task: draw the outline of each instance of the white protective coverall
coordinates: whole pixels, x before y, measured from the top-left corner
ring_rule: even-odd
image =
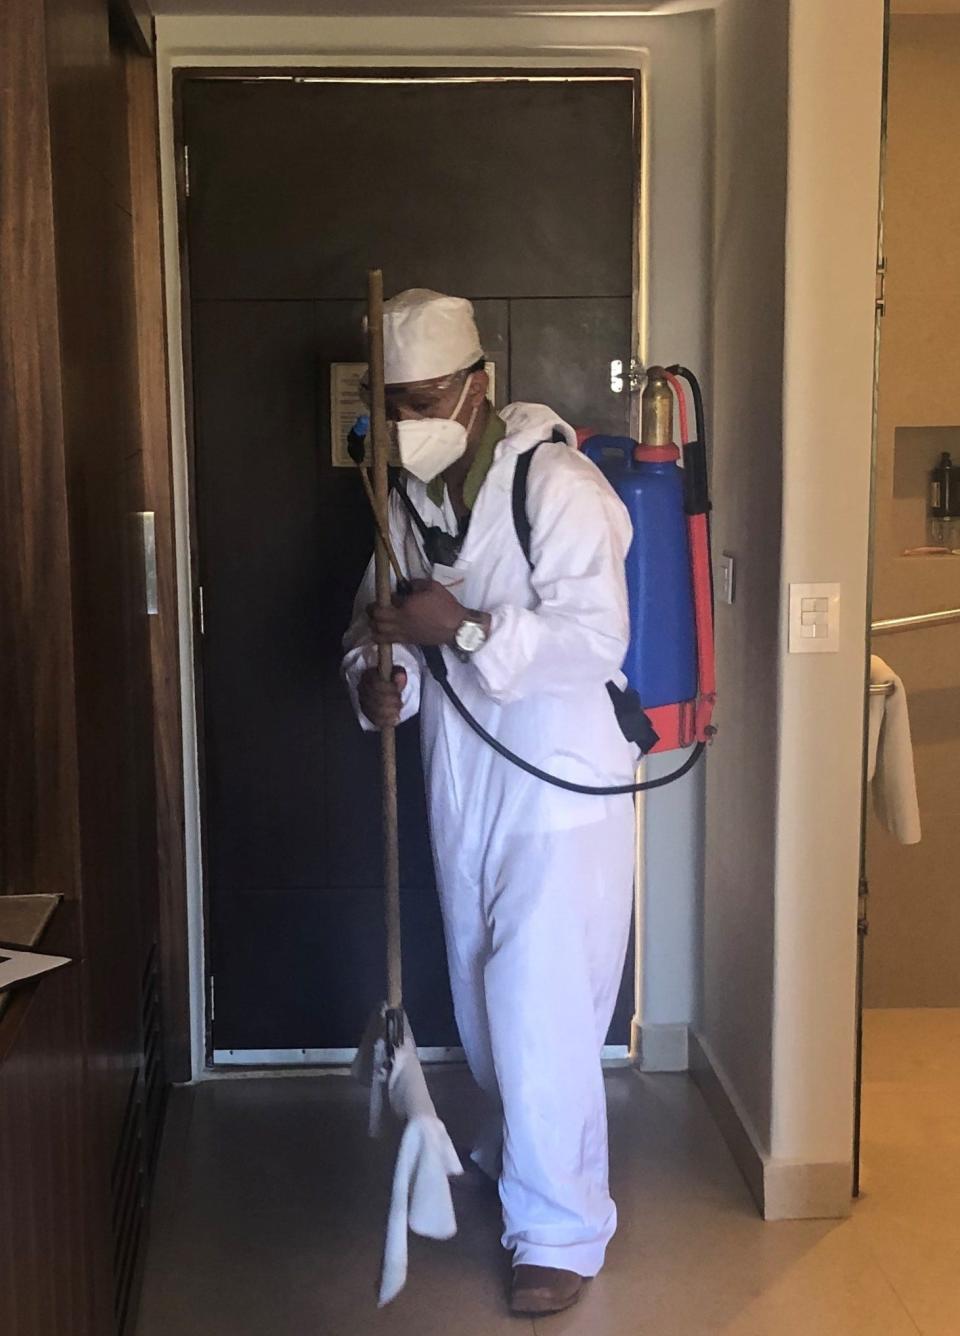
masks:
[[[396,646],[395,662],[407,671],[401,719],[419,712],[430,824],[456,1019],[471,1071],[490,1102],[489,1126],[472,1158],[499,1183],[505,1226],[503,1242],[517,1264],[561,1267],[588,1277],[600,1271],[617,1214],[608,1190],[607,1121],[600,1057],[623,970],[630,921],[634,840],[632,798],[570,794],[527,775],[484,743],[454,711],[413,647]],[[627,511],[600,471],[576,450],[573,430],[542,404],[513,404],[501,412],[508,429],[476,499],[455,573],[464,583],[451,589],[465,607],[491,613],[491,635],[466,664],[444,649],[451,684],[478,721],[507,747],[550,773],[596,786],[631,782],[638,753],[619,730],[605,684],[618,675],[629,639],[624,561],[632,536]],[[356,702],[359,677],[376,659],[365,609],[374,599],[372,563],[357,597],[354,621],[345,639],[344,675],[362,725],[371,728]],[[395,493],[390,504],[391,540],[411,579],[432,574],[409,516]],[[516,459],[540,441],[528,478],[527,509],[532,531],[530,568],[516,536],[511,501]],[[409,496],[427,523],[458,531],[448,495],[441,510],[430,502],[424,483],[408,478]],[[549,440],[558,428],[566,443]]]

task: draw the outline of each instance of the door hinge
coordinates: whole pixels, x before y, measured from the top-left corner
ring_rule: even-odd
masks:
[[[204,590],[202,585],[197,585],[197,611],[199,630],[201,636],[205,636],[205,619]]]
[[[612,393],[618,394],[623,393],[625,389],[630,393],[634,393],[642,387],[646,378],[646,372],[643,363],[632,357],[626,363],[621,359],[615,359],[610,362],[610,389]]]
[[[191,193],[190,170],[189,146],[184,143],[183,150],[183,170],[184,192],[185,197],[189,198]]]
[[[210,1021],[212,1022],[215,1018],[215,979],[213,975],[210,975]]]
[[[860,878],[858,893],[858,931],[860,935],[865,937],[869,932],[868,911],[869,887],[866,876]]]
[[[885,314],[885,285],[887,269],[886,259],[883,258],[878,261],[876,272],[875,297],[875,307],[877,315],[882,316]]]

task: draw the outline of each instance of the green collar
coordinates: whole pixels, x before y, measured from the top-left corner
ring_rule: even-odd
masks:
[[[468,510],[472,510],[481,486],[492,464],[496,447],[507,433],[506,425],[501,417],[495,412],[491,413],[463,484],[463,498]],[[427,496],[438,508],[442,507],[446,487],[442,474],[432,480],[427,488]]]

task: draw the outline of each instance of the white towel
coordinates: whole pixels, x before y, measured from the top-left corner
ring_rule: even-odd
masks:
[[[387,1226],[379,1298],[381,1308],[395,1298],[407,1282],[408,1230],[428,1238],[447,1239],[455,1235],[457,1229],[449,1178],[463,1172],[460,1160],[430,1097],[408,1022],[404,1019],[404,1042],[387,1068],[382,1016],[374,1016],[354,1063],[354,1075],[371,1084],[370,1131],[374,1137],[380,1130],[385,1084],[390,1106],[404,1127],[395,1168]]]
[[[893,683],[890,695],[871,695],[869,705],[868,767],[867,779],[871,783],[875,813],[882,824],[903,844],[914,844],[922,839],[907,699],[902,681],[879,656],[871,655],[870,685]]]

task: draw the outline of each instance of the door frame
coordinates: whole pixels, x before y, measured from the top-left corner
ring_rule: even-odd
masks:
[[[203,601],[197,519],[196,426],[193,397],[192,329],[187,216],[190,172],[183,113],[183,97],[186,84],[197,82],[379,84],[388,81],[406,84],[475,83],[619,82],[631,84],[634,128],[639,114],[640,134],[633,133],[634,175],[632,184],[631,317],[626,381],[631,435],[639,430],[640,398],[629,389],[633,361],[642,363],[639,312],[647,308],[639,276],[643,273],[641,200],[646,198],[643,183],[643,86],[639,70],[562,68],[555,72],[507,68],[495,72],[467,66],[445,69],[391,67],[385,76],[383,69],[304,67],[278,72],[259,68],[210,68],[186,66],[175,71],[173,83],[174,143],[180,169],[178,185],[179,258],[182,301],[182,354],[185,377],[186,436],[188,468],[190,544],[190,582],[195,618],[193,629],[192,683],[196,720],[196,761],[200,832],[199,852],[204,938],[205,1057],[208,1068],[347,1067],[356,1055],[356,1048],[325,1047],[269,1049],[222,1049],[214,1043],[215,992],[212,962],[213,935],[205,836],[208,821],[203,685]],[[438,1063],[465,1061],[463,1047],[420,1046],[421,1060]],[[636,929],[632,1034],[637,1032],[642,984],[640,932]],[[606,1061],[626,1061],[630,1055],[630,1044],[604,1045],[603,1056]],[[635,886],[635,921],[641,924],[640,902],[643,880],[640,875]],[[642,822],[644,794],[637,794],[638,828]]]
[[[594,37],[591,45],[576,45],[567,56],[542,54],[558,48],[548,35],[563,24],[525,21],[522,26],[538,33],[526,46],[503,48],[510,21],[483,19],[472,23],[473,37],[452,53],[421,55],[435,46],[443,22],[403,20],[406,40],[414,44],[411,51],[373,49],[357,54],[394,21],[338,20],[335,47],[350,38],[349,53],[338,54],[327,46],[322,61],[310,57],[317,45],[304,39],[304,31],[324,26],[323,19],[294,24],[301,44],[296,54],[269,49],[288,24],[271,22],[253,51],[243,40],[244,21],[202,22],[169,19],[158,22],[158,87],[160,114],[171,424],[181,621],[181,682],[188,897],[187,949],[190,986],[191,1054],[194,1080],[218,1074],[210,1039],[214,1003],[209,984],[209,937],[203,854],[202,718],[197,682],[199,645],[193,484],[193,428],[182,121],[179,92],[183,80],[191,77],[356,79],[454,77],[634,77],[641,114],[634,216],[634,355],[642,365],[650,355],[653,154],[668,125],[651,117],[652,83],[662,110],[667,112],[671,85],[677,116],[683,114],[690,153],[704,155],[702,114],[684,109],[682,97],[690,40],[636,41],[641,29],[652,38],[663,21],[630,23],[631,42],[608,42],[613,32],[623,35],[623,22],[604,20],[578,26],[577,33]],[[679,320],[663,319],[664,353],[682,341],[702,366],[707,365],[706,313],[684,311]],[[665,161],[657,180],[662,202],[674,208],[691,208],[685,174],[673,171],[665,146],[659,155]],[[698,197],[697,217],[687,222],[695,259],[705,260],[709,189]],[[262,1056],[287,1067],[311,1063],[323,1050],[293,1050],[280,1053],[236,1055],[246,1067]],[[637,903],[636,1032],[643,1014],[642,949],[645,905]],[[346,1053],[335,1049],[325,1061],[341,1066]],[[609,1057],[626,1060],[627,1051],[618,1047]],[[228,27],[235,36],[234,50],[224,39]]]
[[[889,87],[891,22],[891,0],[883,0],[883,33],[877,233],[876,253],[877,287],[875,323],[867,566],[861,799],[860,808],[856,980],[855,985],[855,1032],[851,1196],[857,1200],[861,1192],[863,1070],[864,1054],[863,1018],[866,941],[869,929],[868,826],[868,766],[870,719],[871,661],[874,634],[873,619],[875,570],[880,372],[880,357],[884,310],[884,281],[886,269],[885,236],[885,196],[888,135]]]

